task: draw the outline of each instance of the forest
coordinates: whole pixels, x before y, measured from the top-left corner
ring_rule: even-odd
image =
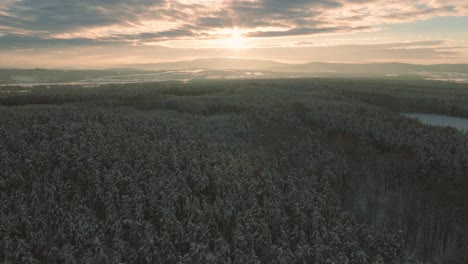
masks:
[[[328,78],[177,81],[102,85],[96,88],[56,85],[27,87],[0,86],[0,263],[10,263],[468,263],[468,133],[454,128],[429,125],[400,115],[405,112],[436,114],[468,118],[468,84],[402,78]]]

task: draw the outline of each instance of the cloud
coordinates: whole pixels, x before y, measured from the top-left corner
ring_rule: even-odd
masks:
[[[433,22],[414,28],[401,30],[401,35],[393,35],[396,26],[389,25],[427,20],[436,17],[453,17],[461,17],[457,22],[466,23],[468,16],[468,2],[463,0],[240,0],[5,0],[0,0],[0,60],[4,65],[59,66],[69,64],[73,66],[113,65],[125,62],[132,63],[194,59],[200,57],[240,57],[302,62],[309,61],[343,61],[352,62],[393,61],[434,63],[468,62],[468,52],[465,46],[468,35],[445,34],[446,24],[435,33],[426,28]],[[243,43],[250,48],[235,51],[223,47],[229,46],[229,39],[239,35],[248,39]],[[362,45],[368,43],[382,43],[382,41],[397,43]],[[404,40],[425,39],[421,41],[404,42]],[[383,28],[386,30],[370,34]],[[426,33],[417,34],[419,29]]]
[[[354,28],[348,27],[339,27],[317,28],[299,27],[284,31],[261,31],[249,33],[247,36],[250,37],[276,37],[289,36],[312,35],[324,33],[334,33],[351,32],[362,31],[372,29],[369,27],[362,26]]]
[[[71,46],[101,46],[118,45],[122,45],[128,43],[125,41],[120,41],[116,40],[112,41],[108,40],[101,40],[81,38],[65,39],[38,38],[34,36],[23,34],[6,34],[2,35],[0,32],[0,50],[7,50],[28,49],[32,48],[39,49],[67,48]]]
[[[90,43],[99,42],[125,42],[130,44],[182,39],[194,39],[227,38],[222,32],[222,28],[241,28],[247,37],[264,38],[305,35],[352,32],[374,29],[384,23],[402,23],[427,19],[438,16],[459,16],[468,15],[468,3],[464,0],[453,0],[449,2],[442,0],[417,0],[413,1],[401,0],[240,0],[225,1],[221,0],[104,0],[97,1],[87,0],[78,1],[56,0],[2,0],[0,4],[0,33],[5,38],[20,40],[17,35],[28,35],[31,45],[57,39],[57,43],[68,43],[63,40],[81,40],[88,39]]]

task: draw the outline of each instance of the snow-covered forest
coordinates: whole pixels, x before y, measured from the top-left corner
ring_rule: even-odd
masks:
[[[11,263],[389,263],[416,262],[466,263],[468,258],[468,133],[451,128],[430,126],[401,116],[402,112],[432,113],[468,118],[468,85],[407,79],[295,79],[203,81],[103,85],[97,88],[42,86],[28,88],[0,87],[0,262]]]

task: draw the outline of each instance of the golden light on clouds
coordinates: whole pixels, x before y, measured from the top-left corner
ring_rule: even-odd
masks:
[[[418,60],[436,62],[468,61],[468,34],[468,5],[466,0],[390,0],[318,0],[314,1],[296,0],[103,0],[97,1],[28,0],[0,0],[0,58],[31,58],[21,50],[35,49],[36,54],[40,52],[52,54],[56,51],[67,51],[82,47],[86,56],[96,47],[104,48],[98,56],[103,63],[118,54],[134,60],[147,59],[149,55],[154,54],[152,61],[164,61],[217,56],[231,56],[290,61],[299,60],[344,61],[348,62],[367,61],[407,61]],[[374,45],[417,42],[426,44],[422,47],[382,46],[362,53],[361,48]],[[138,51],[145,54],[142,58],[132,55]],[[119,50],[107,56],[101,56],[110,50]],[[313,52],[319,47],[324,47],[320,53]]]

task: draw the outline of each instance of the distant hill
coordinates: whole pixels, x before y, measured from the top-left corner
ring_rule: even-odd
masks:
[[[129,68],[134,68],[148,70],[178,70],[201,69],[228,70],[267,70],[290,66],[288,64],[267,60],[244,59],[234,58],[209,58],[207,59],[198,59],[190,61],[166,62],[162,63],[146,64],[133,64],[123,66]]]
[[[343,63],[335,63],[313,62],[302,64],[290,64],[267,60],[246,59],[232,58],[209,58],[207,59],[198,59],[190,61],[185,61],[143,64],[137,64],[125,65],[122,67],[137,69],[151,70],[155,71],[170,70],[210,69],[213,70],[266,70],[270,71],[311,73],[322,74],[320,73],[347,74],[376,75],[390,75],[415,74],[419,72],[454,73],[459,73],[468,74],[468,64],[446,64],[422,65],[399,63],[367,63],[363,64]]]
[[[440,80],[448,80],[460,82],[468,82],[468,64],[448,64],[422,65],[399,63],[371,63],[361,64],[313,62],[302,64],[290,64],[267,60],[228,58],[209,58],[189,61],[124,65],[105,70],[22,69],[0,69],[0,84],[62,83],[75,82],[96,82],[100,83],[117,82],[140,82],[171,80],[209,79],[273,78],[322,77],[375,77],[394,76]]]
[[[463,73],[468,74],[468,64],[446,64],[426,65],[422,65],[399,63],[369,63],[365,64],[337,63],[312,62],[310,63],[295,65],[289,65],[283,68],[283,70],[299,72],[318,72],[316,73],[325,72],[341,73],[345,74],[347,73],[378,74],[407,74],[419,72],[433,72],[446,73],[450,72],[455,73]]]

